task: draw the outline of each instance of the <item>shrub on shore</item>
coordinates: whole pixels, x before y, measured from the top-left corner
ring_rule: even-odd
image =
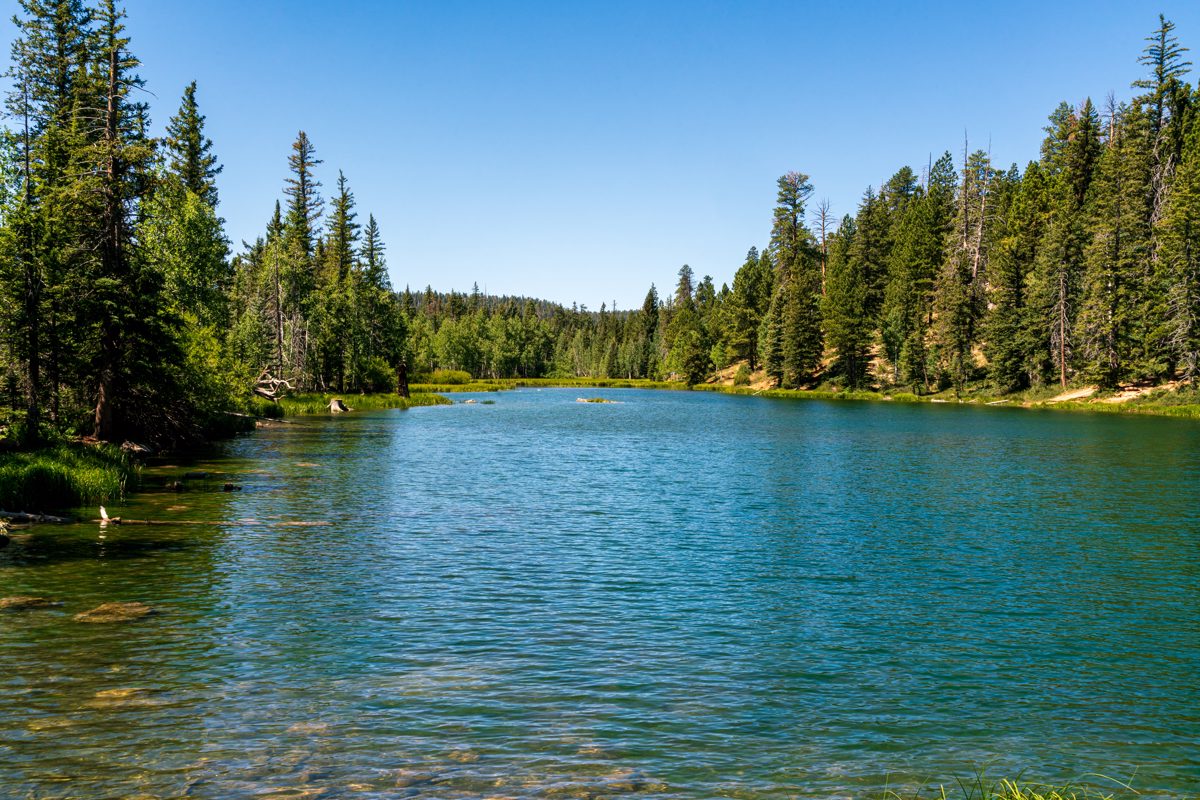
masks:
[[[438,369],[433,371],[428,382],[433,384],[460,385],[469,384],[472,380],[472,376],[467,372],[458,370]]]

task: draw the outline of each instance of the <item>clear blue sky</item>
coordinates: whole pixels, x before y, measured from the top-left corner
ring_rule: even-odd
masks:
[[[221,210],[234,243],[259,235],[282,188],[290,142],[304,128],[317,146],[326,197],[343,169],[355,193],[362,218],[373,211],[383,229],[394,284],[466,290],[476,281],[490,292],[534,295],[568,303],[638,305],[651,282],[670,288],[682,263],[728,282],[749,248],[767,241],[776,177],[792,169],[807,173],[838,216],[853,211],[865,187],[881,183],[903,164],[919,167],[944,150],[961,151],[964,131],[1003,165],[1036,157],[1045,118],[1060,100],[1129,96],[1144,38],[1155,28],[1159,11],[1176,21],[1181,42],[1200,51],[1200,4],[1098,1],[977,3],[656,1],[556,2],[321,2],[306,0],[128,0],[129,30],[151,92],[156,130],[174,113],[183,86],[193,78],[221,162]]]

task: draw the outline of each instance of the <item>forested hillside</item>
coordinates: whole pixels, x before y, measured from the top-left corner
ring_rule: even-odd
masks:
[[[1131,99],[1061,105],[1051,112],[1041,153],[1024,167],[996,167],[986,151],[965,146],[867,188],[855,213],[836,221],[801,172],[781,176],[765,248],[752,247],[728,286],[680,268],[674,292],[661,297],[652,285],[640,309],[566,307],[534,299],[395,288],[389,277],[383,224],[357,208],[349,178],[324,163],[304,131],[279,156],[282,193],[257,240],[234,247],[224,233],[216,184],[221,168],[192,82],[160,139],[154,137],[136,58],[115,0],[20,0],[0,153],[0,427],[27,444],[62,433],[170,444],[205,437],[225,413],[245,408],[264,373],[299,390],[394,391],[401,372],[415,378],[442,366],[488,377],[676,377],[694,384],[738,361],[784,388],[833,381],[849,387],[902,387],[921,393],[983,382],[1000,393],[1053,384],[1194,381],[1200,367],[1200,94],[1184,79],[1191,65],[1166,19],[1148,39]]]

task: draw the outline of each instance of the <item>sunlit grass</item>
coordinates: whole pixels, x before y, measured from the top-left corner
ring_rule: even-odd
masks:
[[[48,511],[106,502],[120,497],[136,483],[137,470],[128,456],[115,446],[62,443],[35,450],[0,453],[0,508],[12,511]]]
[[[331,400],[338,397],[349,409],[363,411],[368,410],[403,409],[420,406],[445,405],[452,402],[436,393],[414,391],[408,399],[395,394],[369,394],[365,395],[343,394],[300,394],[282,398],[279,404],[285,416],[328,414]]]

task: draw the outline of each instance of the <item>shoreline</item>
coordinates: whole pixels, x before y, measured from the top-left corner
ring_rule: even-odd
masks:
[[[505,391],[520,388],[597,388],[691,391],[785,400],[818,400],[943,405],[1091,413],[1200,419],[1200,393],[1194,396],[1195,402],[1162,402],[1163,399],[1194,399],[1182,397],[1177,390],[1153,390],[1142,397],[1124,402],[1105,402],[1105,396],[1088,395],[1090,399],[1055,400],[1055,396],[1030,392],[1001,395],[976,392],[957,398],[948,392],[926,395],[868,390],[858,390],[754,388],[711,383],[688,385],[684,383],[643,379],[581,378],[555,379],[551,378],[481,379],[462,384],[413,384],[414,391],[429,391],[445,394]]]
[[[983,408],[1200,419],[1200,394],[1181,395],[1179,390],[1159,386],[1125,402],[1108,402],[1088,386],[1061,394],[1064,399],[1028,392],[996,396],[979,390],[959,398],[947,393],[927,395],[861,390],[755,388],[712,383],[689,385],[682,382],[611,378],[508,378],[475,380],[451,384],[412,384],[409,399],[392,393],[366,394],[310,393],[284,398],[274,407],[278,415],[253,415],[254,426],[238,428],[233,435],[307,416],[330,416],[330,400],[340,397],[352,412],[453,404],[447,394],[496,392],[527,388],[596,389],[633,389],[699,392],[780,400],[809,400],[965,406]],[[43,516],[93,503],[111,502],[137,491],[142,463],[113,446],[64,441],[30,451],[14,450],[0,451],[0,513]],[[202,446],[213,445],[233,436],[221,436],[207,440]],[[26,497],[36,498],[32,501],[16,502]]]

